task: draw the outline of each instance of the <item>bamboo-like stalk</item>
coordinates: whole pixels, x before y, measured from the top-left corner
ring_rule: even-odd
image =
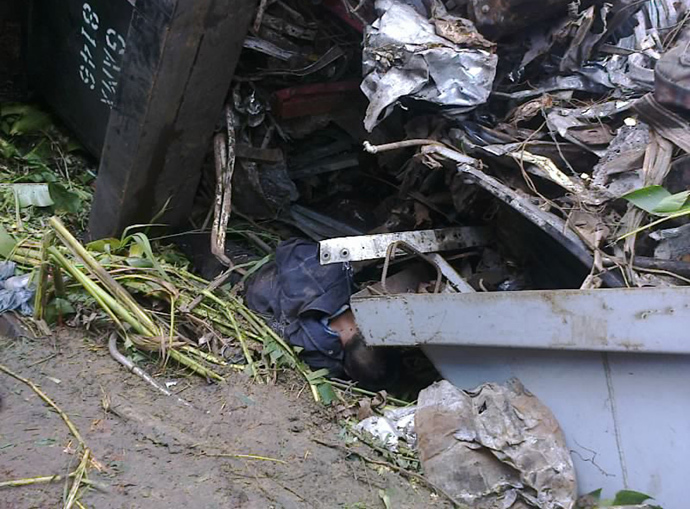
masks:
[[[13,261],[21,265],[29,267],[34,267],[39,265],[41,261],[37,258],[32,258],[23,256],[16,254],[12,254],[9,258]]]
[[[197,356],[206,361],[210,363],[222,366],[226,366],[228,363],[224,360],[214,355],[188,345],[186,345],[179,348],[184,352],[194,356]]]
[[[52,243],[54,237],[51,233],[47,233],[42,239],[40,255],[40,264],[38,268],[38,279],[36,289],[34,304],[34,320],[39,321],[43,319],[46,300],[47,295],[46,290],[47,279],[49,263],[48,256],[48,249]]]
[[[60,239],[65,245],[86,267],[118,300],[126,308],[135,316],[142,327],[148,330],[148,335],[155,336],[160,336],[161,332],[159,328],[153,321],[136,302],[126,289],[118,283],[113,278],[98,262],[69,232],[59,218],[53,216],[49,222],[54,229]]]
[[[123,326],[118,316],[131,325],[139,332],[143,334],[148,333],[134,317],[129,312],[85,274],[78,269],[75,265],[70,263],[56,248],[52,247],[49,250],[51,256],[59,266],[71,274],[74,279],[94,298],[99,305],[121,329]]]
[[[75,472],[75,477],[66,501],[63,509],[71,509],[77,499],[78,491],[87,468],[90,457],[90,449],[85,449],[83,453],[81,461]]]
[[[51,407],[58,413],[65,423],[70,431],[84,449],[86,449],[86,445],[77,428],[71,421],[65,412],[61,410],[55,402],[44,393],[31,381],[15,373],[8,368],[1,364],[0,365],[0,370],[6,374],[27,385],[47,404]]]
[[[224,379],[221,375],[206,367],[175,349],[171,349],[167,352],[169,356],[179,363],[191,369],[195,372],[207,378],[216,380],[223,383]]]
[[[253,377],[258,380],[258,372],[250,352],[242,335],[234,315],[228,310],[226,306],[223,306],[223,302],[208,290],[203,289],[202,294],[222,306],[225,315],[230,321],[234,329],[241,346],[244,355]]]
[[[339,380],[332,379],[328,381],[332,386],[340,390],[345,391],[349,391],[372,397],[376,397],[380,395],[379,394],[356,386]],[[404,407],[412,406],[415,402],[409,402],[399,399],[388,396],[385,400]]]
[[[64,481],[66,477],[57,473],[56,475],[17,479],[13,480],[0,482],[0,488],[19,487],[41,484],[45,484]],[[106,491],[106,486],[94,482],[87,479],[82,478],[81,484],[84,485],[92,486],[103,491]],[[67,478],[74,478],[77,472],[73,472],[68,474]]]

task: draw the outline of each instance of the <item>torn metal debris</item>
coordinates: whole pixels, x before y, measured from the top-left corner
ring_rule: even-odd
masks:
[[[453,22],[443,17],[440,24],[428,19],[412,6],[395,0],[377,0],[376,7],[382,16],[366,30],[364,44],[362,90],[370,102],[364,122],[365,127],[369,132],[384,118],[390,114],[393,107],[401,98],[408,97],[452,108],[457,113],[467,111],[488,100],[496,70],[497,56],[483,48],[492,46],[476,30],[470,21],[458,18],[464,33],[449,29]]]
[[[459,500],[471,507],[486,507],[558,509],[573,509],[577,497],[574,466],[560,426],[548,408],[515,379],[504,385],[486,384],[472,390],[462,391],[444,380],[421,391],[415,416],[415,429],[417,434],[421,460],[428,477]]]

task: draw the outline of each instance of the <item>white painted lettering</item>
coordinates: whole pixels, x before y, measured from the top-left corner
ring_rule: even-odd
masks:
[[[95,48],[97,47],[96,40],[87,32],[83,26],[82,25],[81,32],[81,33],[91,45]]]
[[[82,64],[79,68],[79,73],[82,80],[84,84],[88,85],[90,90],[95,90],[95,79],[91,71],[86,67]]]
[[[80,53],[81,56],[83,61],[87,64],[93,69],[95,70],[96,66],[90,50],[88,46],[85,43],[82,50]]]
[[[83,3],[83,18],[85,23],[90,26],[93,31],[98,30],[100,21],[98,16],[93,10],[89,3]]]
[[[106,32],[106,42],[108,47],[114,51],[119,55],[123,55],[124,53],[126,44],[124,38],[114,30],[110,27]]]

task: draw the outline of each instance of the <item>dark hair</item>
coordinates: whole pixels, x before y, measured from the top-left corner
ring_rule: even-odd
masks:
[[[344,369],[347,375],[354,380],[359,382],[362,387],[374,390],[379,390],[392,384],[397,378],[397,365],[395,361],[395,355],[384,348],[376,348],[365,345],[362,335],[357,332],[344,347]]]

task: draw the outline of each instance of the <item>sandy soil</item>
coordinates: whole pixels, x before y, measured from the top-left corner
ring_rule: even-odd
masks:
[[[197,378],[169,371],[158,380],[178,382],[174,389],[197,408],[189,409],[158,393],[137,377],[128,373],[111,359],[103,342],[75,331],[64,331],[50,339],[0,339],[0,362],[18,374],[32,380],[68,414],[103,467],[103,472],[91,471],[89,479],[108,485],[107,492],[88,490],[81,500],[88,508],[169,508],[173,507],[216,508],[343,508],[356,509],[385,508],[379,493],[383,490],[390,498],[392,508],[440,508],[448,506],[425,489],[384,468],[367,466],[360,458],[314,443],[314,438],[338,443],[340,428],[319,405],[315,404],[299,380],[259,386],[238,373],[226,383],[212,386]],[[0,372],[0,391],[3,401],[0,411],[0,481],[67,473],[77,465],[74,441],[63,421],[24,384]],[[61,508],[65,484],[50,484],[0,489],[0,509]],[[256,455],[281,461],[273,461],[232,457],[237,454]]]

